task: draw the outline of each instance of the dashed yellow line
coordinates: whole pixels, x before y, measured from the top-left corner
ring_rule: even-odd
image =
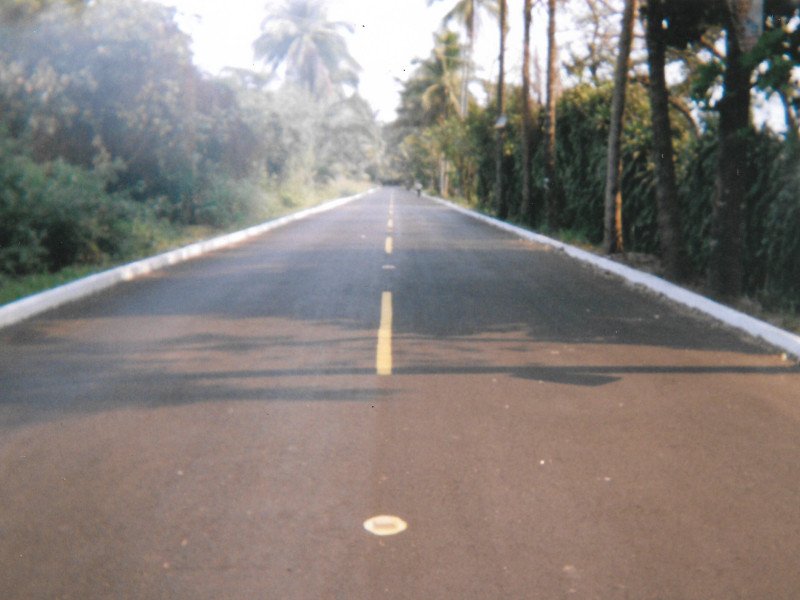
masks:
[[[376,373],[380,376],[387,376],[392,374],[393,363],[392,348],[392,325],[393,317],[392,292],[384,291],[381,297],[381,310],[377,344],[376,361]],[[387,224],[388,235],[385,242],[385,253],[390,256],[393,252],[393,240],[392,233],[394,226],[394,192],[391,192],[389,206],[389,216]],[[384,265],[383,269],[388,270],[394,269],[394,265]]]
[[[378,337],[376,361],[376,371],[379,376],[392,375],[392,322],[393,318],[392,297],[392,293],[388,291],[383,291],[381,301],[381,310],[380,323],[378,333]]]

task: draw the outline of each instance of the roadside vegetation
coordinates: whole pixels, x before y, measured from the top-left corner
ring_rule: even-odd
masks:
[[[189,38],[177,27],[173,10],[145,0],[115,0],[59,2],[0,0],[0,303],[129,260],[274,217],[331,197],[362,191],[377,174],[381,135],[369,106],[357,93],[357,66],[348,53],[341,30],[330,27],[320,6],[304,3],[314,14],[301,16],[282,5],[271,14],[254,50],[263,67],[260,71],[229,71],[220,76],[205,75],[193,64]],[[293,62],[292,42],[305,39],[319,44],[306,46],[305,59],[314,61],[325,55],[326,63],[313,62],[314,68]]]
[[[505,219],[583,244],[628,262],[646,262],[651,270],[752,312],[781,311],[790,322],[800,320],[800,7],[792,0],[707,1],[661,0],[524,0],[522,15],[509,15],[506,0],[444,0],[452,5],[427,57],[418,60],[403,86],[397,120],[381,127],[358,90],[359,67],[347,49],[348,24],[329,21],[320,0],[290,0],[269,4],[260,36],[253,45],[257,71],[229,70],[215,77],[200,71],[192,62],[190,39],[178,28],[173,10],[147,0],[0,0],[0,303],[102,268],[282,214],[325,197],[355,193],[376,180],[415,183]],[[498,78],[480,80],[472,59],[478,35],[499,39]],[[523,56],[505,56],[509,19],[523,22]],[[783,118],[768,124],[759,121],[767,101]],[[531,33],[538,22],[547,30],[540,45]],[[570,44],[559,50],[558,42],[571,33]],[[514,78],[506,65],[522,65]]]
[[[387,147],[396,150],[386,159],[391,176],[408,184],[417,180],[436,193],[461,200],[484,211],[552,235],[581,240],[598,251],[624,259],[648,256],[652,271],[754,312],[781,311],[786,325],[796,324],[800,308],[800,149],[798,138],[800,50],[800,7],[790,1],[688,2],[673,0],[525,0],[523,15],[514,16],[527,24],[522,63],[521,85],[470,79],[469,55],[477,17],[484,21],[479,33],[503,39],[507,34],[502,22],[505,0],[450,0],[453,7],[429,54],[405,82],[397,120],[385,129]],[[548,25],[546,57],[531,61],[530,23],[537,19]],[[767,100],[780,112],[780,123],[755,125]],[[578,31],[577,39],[560,52],[556,43],[562,30]]]

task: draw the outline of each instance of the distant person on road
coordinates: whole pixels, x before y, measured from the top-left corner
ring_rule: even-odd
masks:
[[[417,182],[414,184],[414,188],[418,197],[421,196],[422,186],[423,185],[419,182]]]

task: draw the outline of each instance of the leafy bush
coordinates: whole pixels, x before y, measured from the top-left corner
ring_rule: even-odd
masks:
[[[207,182],[198,195],[198,204],[196,212],[196,223],[219,228],[227,228],[234,225],[243,224],[255,217],[259,217],[263,210],[259,204],[265,193],[255,178],[243,179],[235,179],[222,174],[212,174],[207,178]]]
[[[128,255],[146,246],[147,242],[137,231],[137,223],[147,218],[145,211],[122,194],[106,193],[107,179],[97,173],[58,160],[41,164],[37,163],[22,151],[16,143],[6,137],[0,143],[0,272],[11,275],[21,275],[36,272],[53,272],[75,263],[96,264]]]
[[[800,165],[800,153],[797,148],[789,148],[775,164],[772,194],[764,212],[763,235],[760,240],[759,253],[761,264],[756,267],[763,273],[763,298],[768,304],[800,312]]]

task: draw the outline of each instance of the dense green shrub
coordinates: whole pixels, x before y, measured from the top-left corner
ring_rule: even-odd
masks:
[[[743,208],[742,230],[744,249],[744,289],[747,294],[759,298],[768,305],[798,308],[800,304],[800,176],[800,162],[797,151],[774,134],[767,131],[749,133],[747,171],[745,175],[749,183]],[[699,275],[705,272],[708,263],[712,199],[717,156],[717,135],[713,126],[702,135],[684,148],[677,161],[680,202],[682,208],[684,241],[693,272]]]
[[[565,227],[578,231],[593,243],[601,242],[603,234],[603,190],[605,179],[605,158],[608,134],[610,89],[606,88],[595,89],[589,86],[579,86],[565,92],[558,105],[557,136],[557,176],[564,202],[561,222]],[[543,152],[540,161],[544,162]]]
[[[705,271],[710,251],[711,200],[717,156],[717,146],[716,137],[711,131],[689,143],[676,157],[676,171],[679,199],[681,210],[682,235],[690,273],[700,274]]]
[[[244,224],[248,218],[264,216],[264,200],[265,192],[260,182],[253,178],[245,179],[235,179],[223,174],[211,174],[202,189],[198,193],[198,205],[196,215],[196,223],[219,228],[227,228],[235,225]]]
[[[761,291],[763,300],[769,304],[800,312],[800,153],[797,148],[784,147],[776,158],[771,170],[764,172],[773,175],[764,182],[767,194],[762,195],[761,190],[750,190],[752,199],[761,199],[759,215],[762,219],[762,235],[751,242],[751,247],[757,244],[756,259],[748,271],[751,292]],[[751,277],[755,273],[759,274],[757,278]]]
[[[21,275],[37,272],[53,272],[75,263],[97,264],[143,250],[147,243],[138,225],[146,216],[146,211],[123,194],[106,192],[108,181],[103,175],[59,160],[39,164],[22,151],[18,144],[5,137],[0,143],[0,274]]]

